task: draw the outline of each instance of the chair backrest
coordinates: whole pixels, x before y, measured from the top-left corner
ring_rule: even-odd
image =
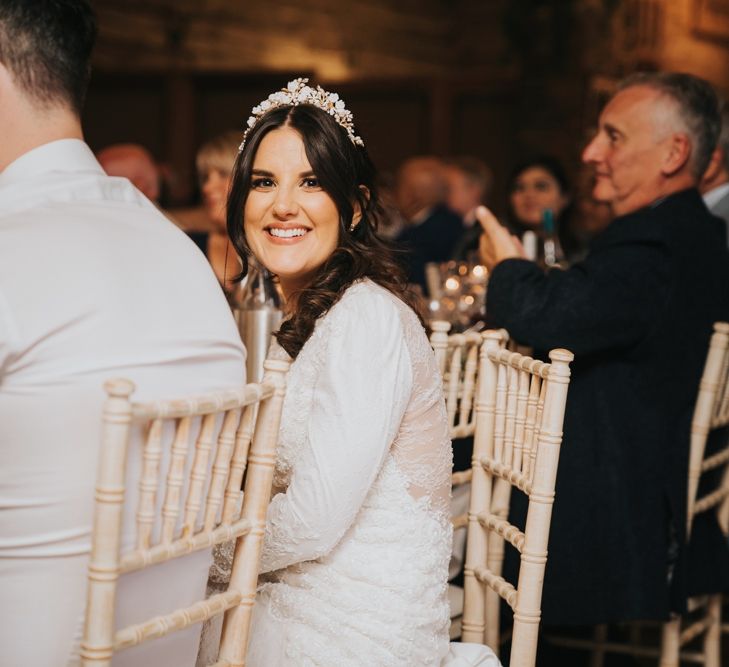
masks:
[[[473,435],[475,426],[474,400],[478,367],[478,353],[484,334],[475,332],[447,334],[451,324],[441,321],[431,322],[432,333],[430,341],[435,353],[436,361],[444,381],[444,390],[451,438],[459,438]]]
[[[711,431],[729,426],[729,323],[717,322],[714,327],[696,401],[692,420],[689,467],[688,490],[687,532],[690,535],[693,519],[697,514],[713,509],[717,511],[720,525],[725,534],[729,533],[729,450],[729,441],[724,442],[720,448],[705,456],[708,437]],[[724,471],[721,483],[710,492],[701,497],[698,496],[700,479],[703,474],[716,470],[724,465]]]
[[[434,321],[430,323],[431,331],[430,341],[435,353],[437,365],[443,378],[443,386],[448,418],[450,436],[452,440],[473,436],[475,428],[475,417],[474,402],[477,380],[479,350],[483,340],[483,334],[475,332],[448,334],[451,324],[445,321]],[[452,473],[452,486],[454,488],[470,483],[472,473],[470,469]],[[467,514],[459,514],[451,518],[455,529],[464,528],[467,522]]]
[[[167,401],[136,403],[129,400],[135,388],[129,380],[111,380],[104,385],[109,397],[104,407],[102,445],[97,483],[84,636],[81,646],[81,664],[85,667],[111,666],[112,653],[183,629],[224,612],[226,616],[218,666],[244,664],[250,618],[255,596],[259,561],[266,511],[270,499],[276,444],[289,362],[268,360],[263,381],[220,392]],[[114,630],[114,604],[119,576],[237,538],[231,581],[227,591],[141,623]],[[122,519],[126,496],[125,477],[132,429],[138,425],[145,433],[141,478],[138,491],[135,548],[122,554]],[[193,451],[189,452],[189,439],[200,421]],[[185,473],[186,461],[193,457],[189,478]],[[166,470],[161,470],[160,460],[170,460]],[[245,492],[241,491],[245,472]]]
[[[465,570],[465,594],[462,627],[462,641],[485,643],[497,652],[499,645],[499,596],[515,610],[510,665],[521,667],[534,666],[541,609],[541,596],[552,507],[572,355],[569,351],[558,349],[550,351],[550,364],[504,349],[507,334],[502,331],[486,331],[480,352],[471,498],[468,519],[468,537]],[[524,532],[507,521],[512,486],[528,495],[529,503]],[[505,539],[521,553],[521,564],[517,586],[510,585],[501,575]]]

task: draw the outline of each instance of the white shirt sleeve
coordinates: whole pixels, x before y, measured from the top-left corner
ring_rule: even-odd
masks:
[[[314,391],[312,407],[308,422],[308,440],[295,466],[288,489],[274,497],[269,507],[262,556],[262,572],[280,569],[296,563],[316,559],[331,551],[352,524],[382,465],[399,428],[412,388],[412,367],[401,321],[396,307],[385,295],[357,292],[336,305],[325,317],[331,318],[324,358]]]

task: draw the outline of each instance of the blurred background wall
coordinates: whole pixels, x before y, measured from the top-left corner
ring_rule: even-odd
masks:
[[[94,0],[100,31],[84,121],[88,140],[94,150],[117,141],[143,143],[167,169],[167,204],[190,204],[198,195],[194,172],[194,154],[200,143],[229,128],[243,128],[251,107],[294,76],[311,76],[316,82],[336,90],[345,98],[377,166],[387,174],[405,158],[415,154],[476,155],[492,166],[496,176],[495,191],[500,193],[507,170],[522,156],[550,152],[574,169],[600,108],[618,78],[635,70],[678,69],[703,76],[729,94],[729,0],[267,0]]]

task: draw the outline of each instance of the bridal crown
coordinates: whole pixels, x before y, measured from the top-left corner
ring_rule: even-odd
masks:
[[[338,124],[345,129],[351,142],[358,146],[364,146],[362,139],[354,133],[354,119],[352,113],[346,109],[345,104],[338,94],[326,91],[318,85],[314,88],[308,85],[308,78],[298,78],[289,82],[286,87],[269,95],[268,98],[252,109],[242,141],[239,147],[239,151],[243,150],[248,134],[264,114],[273,109],[285,106],[296,106],[304,104],[308,104],[316,107],[331,115]]]

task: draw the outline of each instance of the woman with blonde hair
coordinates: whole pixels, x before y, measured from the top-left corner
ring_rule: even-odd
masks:
[[[234,285],[233,279],[241,270],[235,251],[230,243],[226,229],[226,201],[231,181],[231,172],[237,156],[240,142],[240,133],[236,131],[227,131],[204,143],[197,152],[196,165],[204,207],[210,224],[209,232],[190,232],[190,237],[206,255],[216,276],[226,292],[230,293]]]

